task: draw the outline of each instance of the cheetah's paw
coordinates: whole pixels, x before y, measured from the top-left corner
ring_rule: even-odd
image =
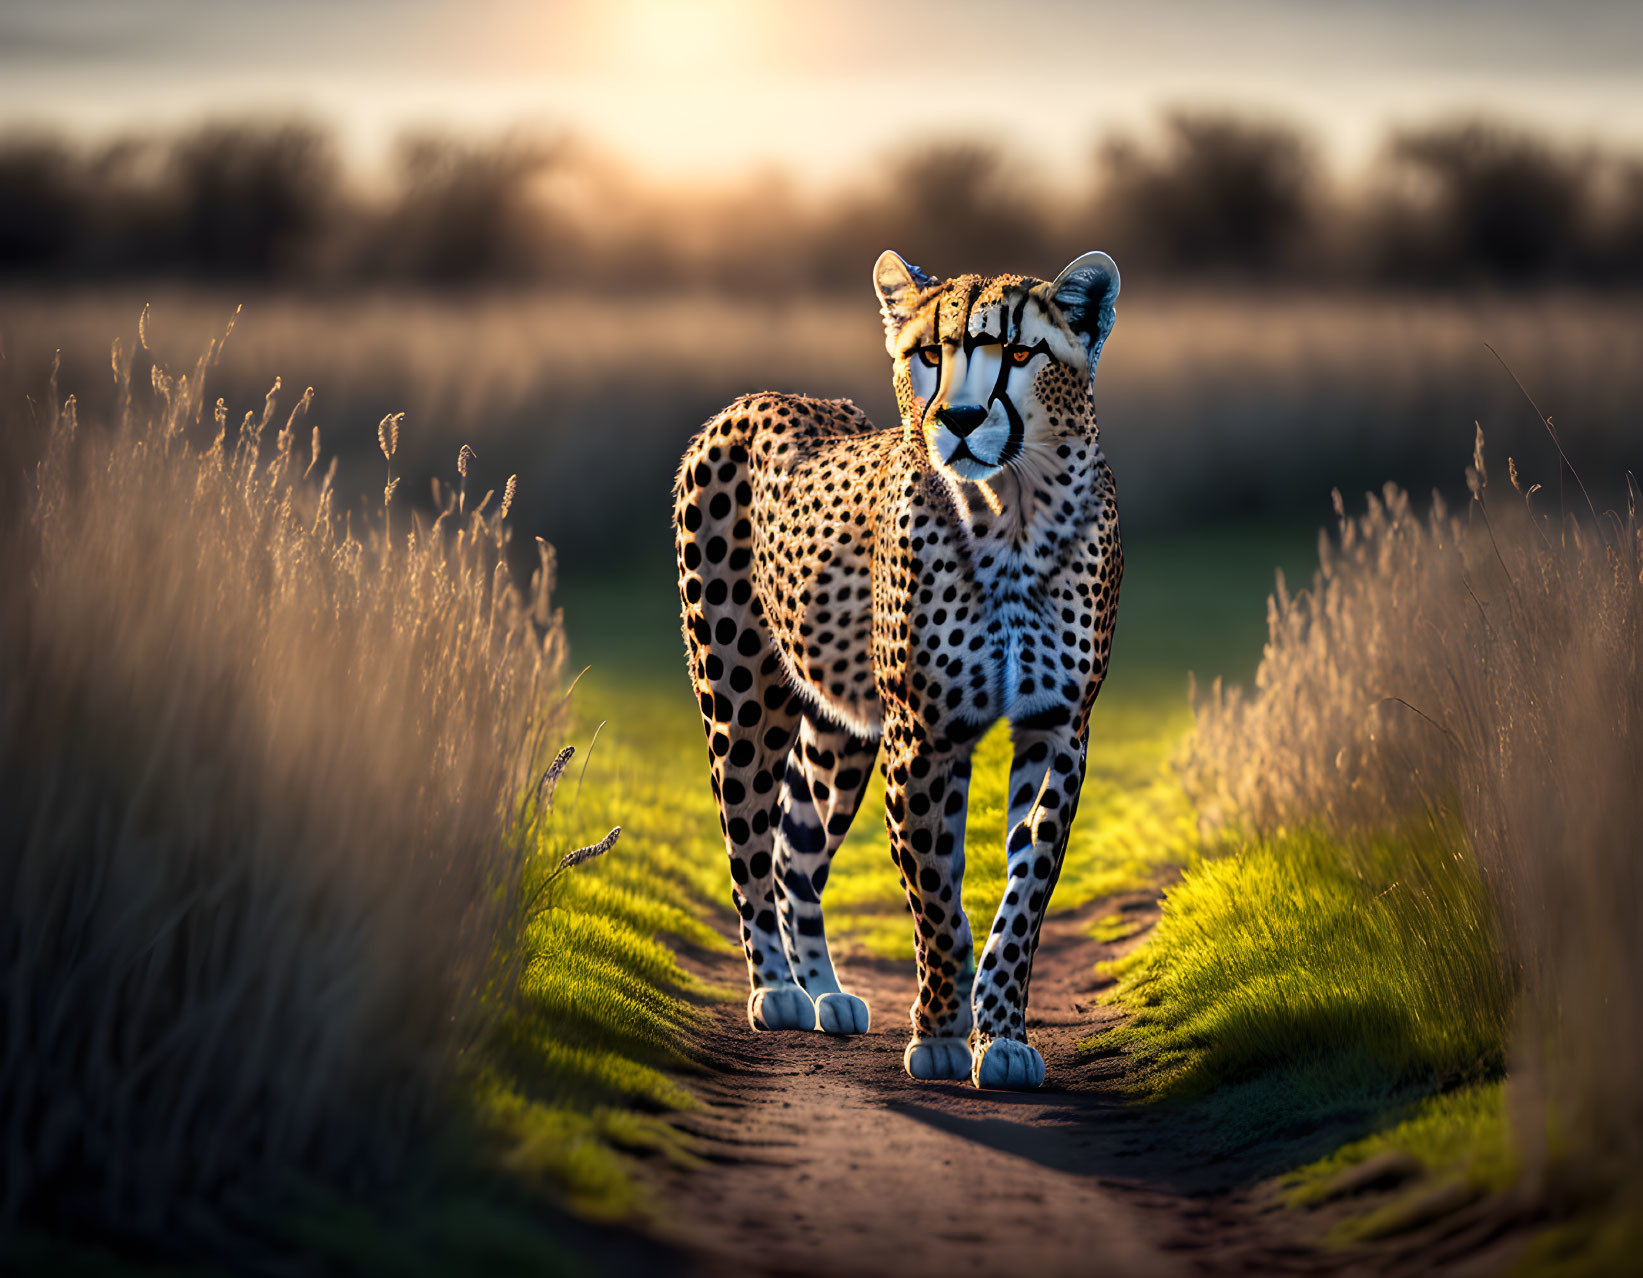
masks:
[[[964,1079],[971,1075],[970,1049],[966,1038],[915,1037],[909,1044],[904,1055],[904,1067],[910,1076],[923,1081]]]
[[[869,1027],[869,1008],[865,1001],[853,995],[843,992],[823,993],[815,999],[815,1007],[818,1029],[829,1034],[840,1035],[865,1034]]]
[[[815,1006],[806,992],[799,985],[783,983],[752,990],[748,1002],[748,1017],[753,1030],[810,1030],[816,1026]]]
[[[978,1043],[973,1066],[973,1083],[979,1088],[1021,1090],[1037,1088],[1044,1082],[1045,1066],[1040,1052],[1023,1042],[1005,1038],[994,1038]]]

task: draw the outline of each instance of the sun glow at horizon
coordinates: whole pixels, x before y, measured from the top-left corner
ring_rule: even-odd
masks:
[[[616,66],[632,74],[690,79],[752,54],[760,22],[755,21],[754,7],[745,0],[698,0],[688,5],[659,0],[617,0],[599,7],[595,20],[601,39],[617,52],[612,60]]]
[[[780,168],[801,187],[832,185],[908,144],[968,137],[1004,143],[1052,176],[1083,169],[1104,132],[1147,128],[1168,105],[1226,108],[1296,120],[1347,168],[1365,161],[1390,127],[1468,111],[1496,114],[1569,139],[1643,141],[1643,15],[1589,2],[1583,24],[1531,13],[1483,26],[1452,9],[1387,0],[1387,10],[1246,0],[1235,23],[1215,0],[1021,4],[1001,27],[996,9],[977,0],[912,0],[895,10],[860,0],[812,8],[745,0],[404,0],[387,4],[295,0],[278,7],[203,7],[187,25],[131,21],[132,38],[108,43],[109,16],[163,12],[141,0],[89,0],[84,10],[43,0],[20,0],[16,28],[36,44],[0,45],[0,122],[58,125],[103,136],[214,115],[299,114],[334,124],[365,168],[377,163],[406,126],[491,134],[516,124],[568,134],[664,180],[737,179]]]

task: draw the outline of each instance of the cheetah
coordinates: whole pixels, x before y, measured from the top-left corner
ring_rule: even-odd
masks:
[[[1099,443],[1091,380],[1114,318],[1120,275],[1111,257],[1097,251],[1077,257],[1052,282],[1016,275],[934,278],[887,250],[873,269],[902,426],[880,431],[851,402],[769,392],[742,397],[708,422],[690,441],[675,482],[677,568],[688,669],[699,702],[749,977],[748,1018],[753,1029],[866,1033],[870,1009],[841,986],[828,952],[821,902],[832,860],[860,804],[876,758],[885,778],[888,839],[914,921],[918,989],[903,1066],[915,1080],[969,1079],[979,1088],[1039,1087],[1045,1063],[1026,1038],[1028,985],[1040,928],[1056,883],[1084,777],[1090,711],[1108,668],[1122,569],[1115,483]],[[1009,720],[1013,746],[1006,832],[1008,886],[978,956],[961,902],[967,793],[974,744],[998,718]]]

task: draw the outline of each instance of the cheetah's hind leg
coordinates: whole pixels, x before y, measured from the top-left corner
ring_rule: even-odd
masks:
[[[777,814],[776,795],[801,718],[801,697],[785,686],[771,637],[750,601],[751,529],[742,513],[748,484],[731,453],[746,453],[721,417],[693,442],[678,479],[676,512],[682,619],[690,673],[701,710],[714,792],[717,797],[741,939],[749,974],[748,1020],[754,1030],[813,1029],[817,1019],[812,998],[796,981],[779,932],[772,824]]]
[[[780,931],[783,945],[796,980],[815,1001],[816,1028],[834,1035],[866,1034],[870,1020],[867,1002],[841,989],[828,949],[820,901],[833,857],[847,832],[863,797],[877,752],[877,742],[825,721],[812,709],[807,709],[784,774],[774,843]]]
[[[778,984],[755,989],[749,994],[748,1005],[749,1023],[754,1030],[809,1030],[816,1026],[816,1009],[809,996],[802,988],[794,984]]]

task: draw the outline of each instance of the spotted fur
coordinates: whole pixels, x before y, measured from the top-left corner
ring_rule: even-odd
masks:
[[[889,845],[914,919],[919,988],[904,1065],[917,1078],[970,1077],[978,1086],[1037,1087],[1045,1068],[1026,1036],[1027,989],[1041,923],[1059,873],[1084,774],[1090,710],[1106,672],[1123,568],[1113,479],[1100,448],[1090,383],[1112,321],[1119,274],[1105,254],[1084,254],[1051,283],[1014,275],[935,280],[888,252],[875,268],[902,427],[880,432],[850,403],[766,392],[741,398],[705,425],[687,448],[674,489],[679,581],[688,663],[702,713],[750,979],[749,1017],[754,1029],[813,1028],[852,1034],[868,1028],[867,1006],[840,988],[828,951],[820,903],[833,856],[854,818],[876,757],[885,775]],[[1006,892],[978,953],[960,901],[970,755],[977,738],[1002,716],[1012,727]]]

